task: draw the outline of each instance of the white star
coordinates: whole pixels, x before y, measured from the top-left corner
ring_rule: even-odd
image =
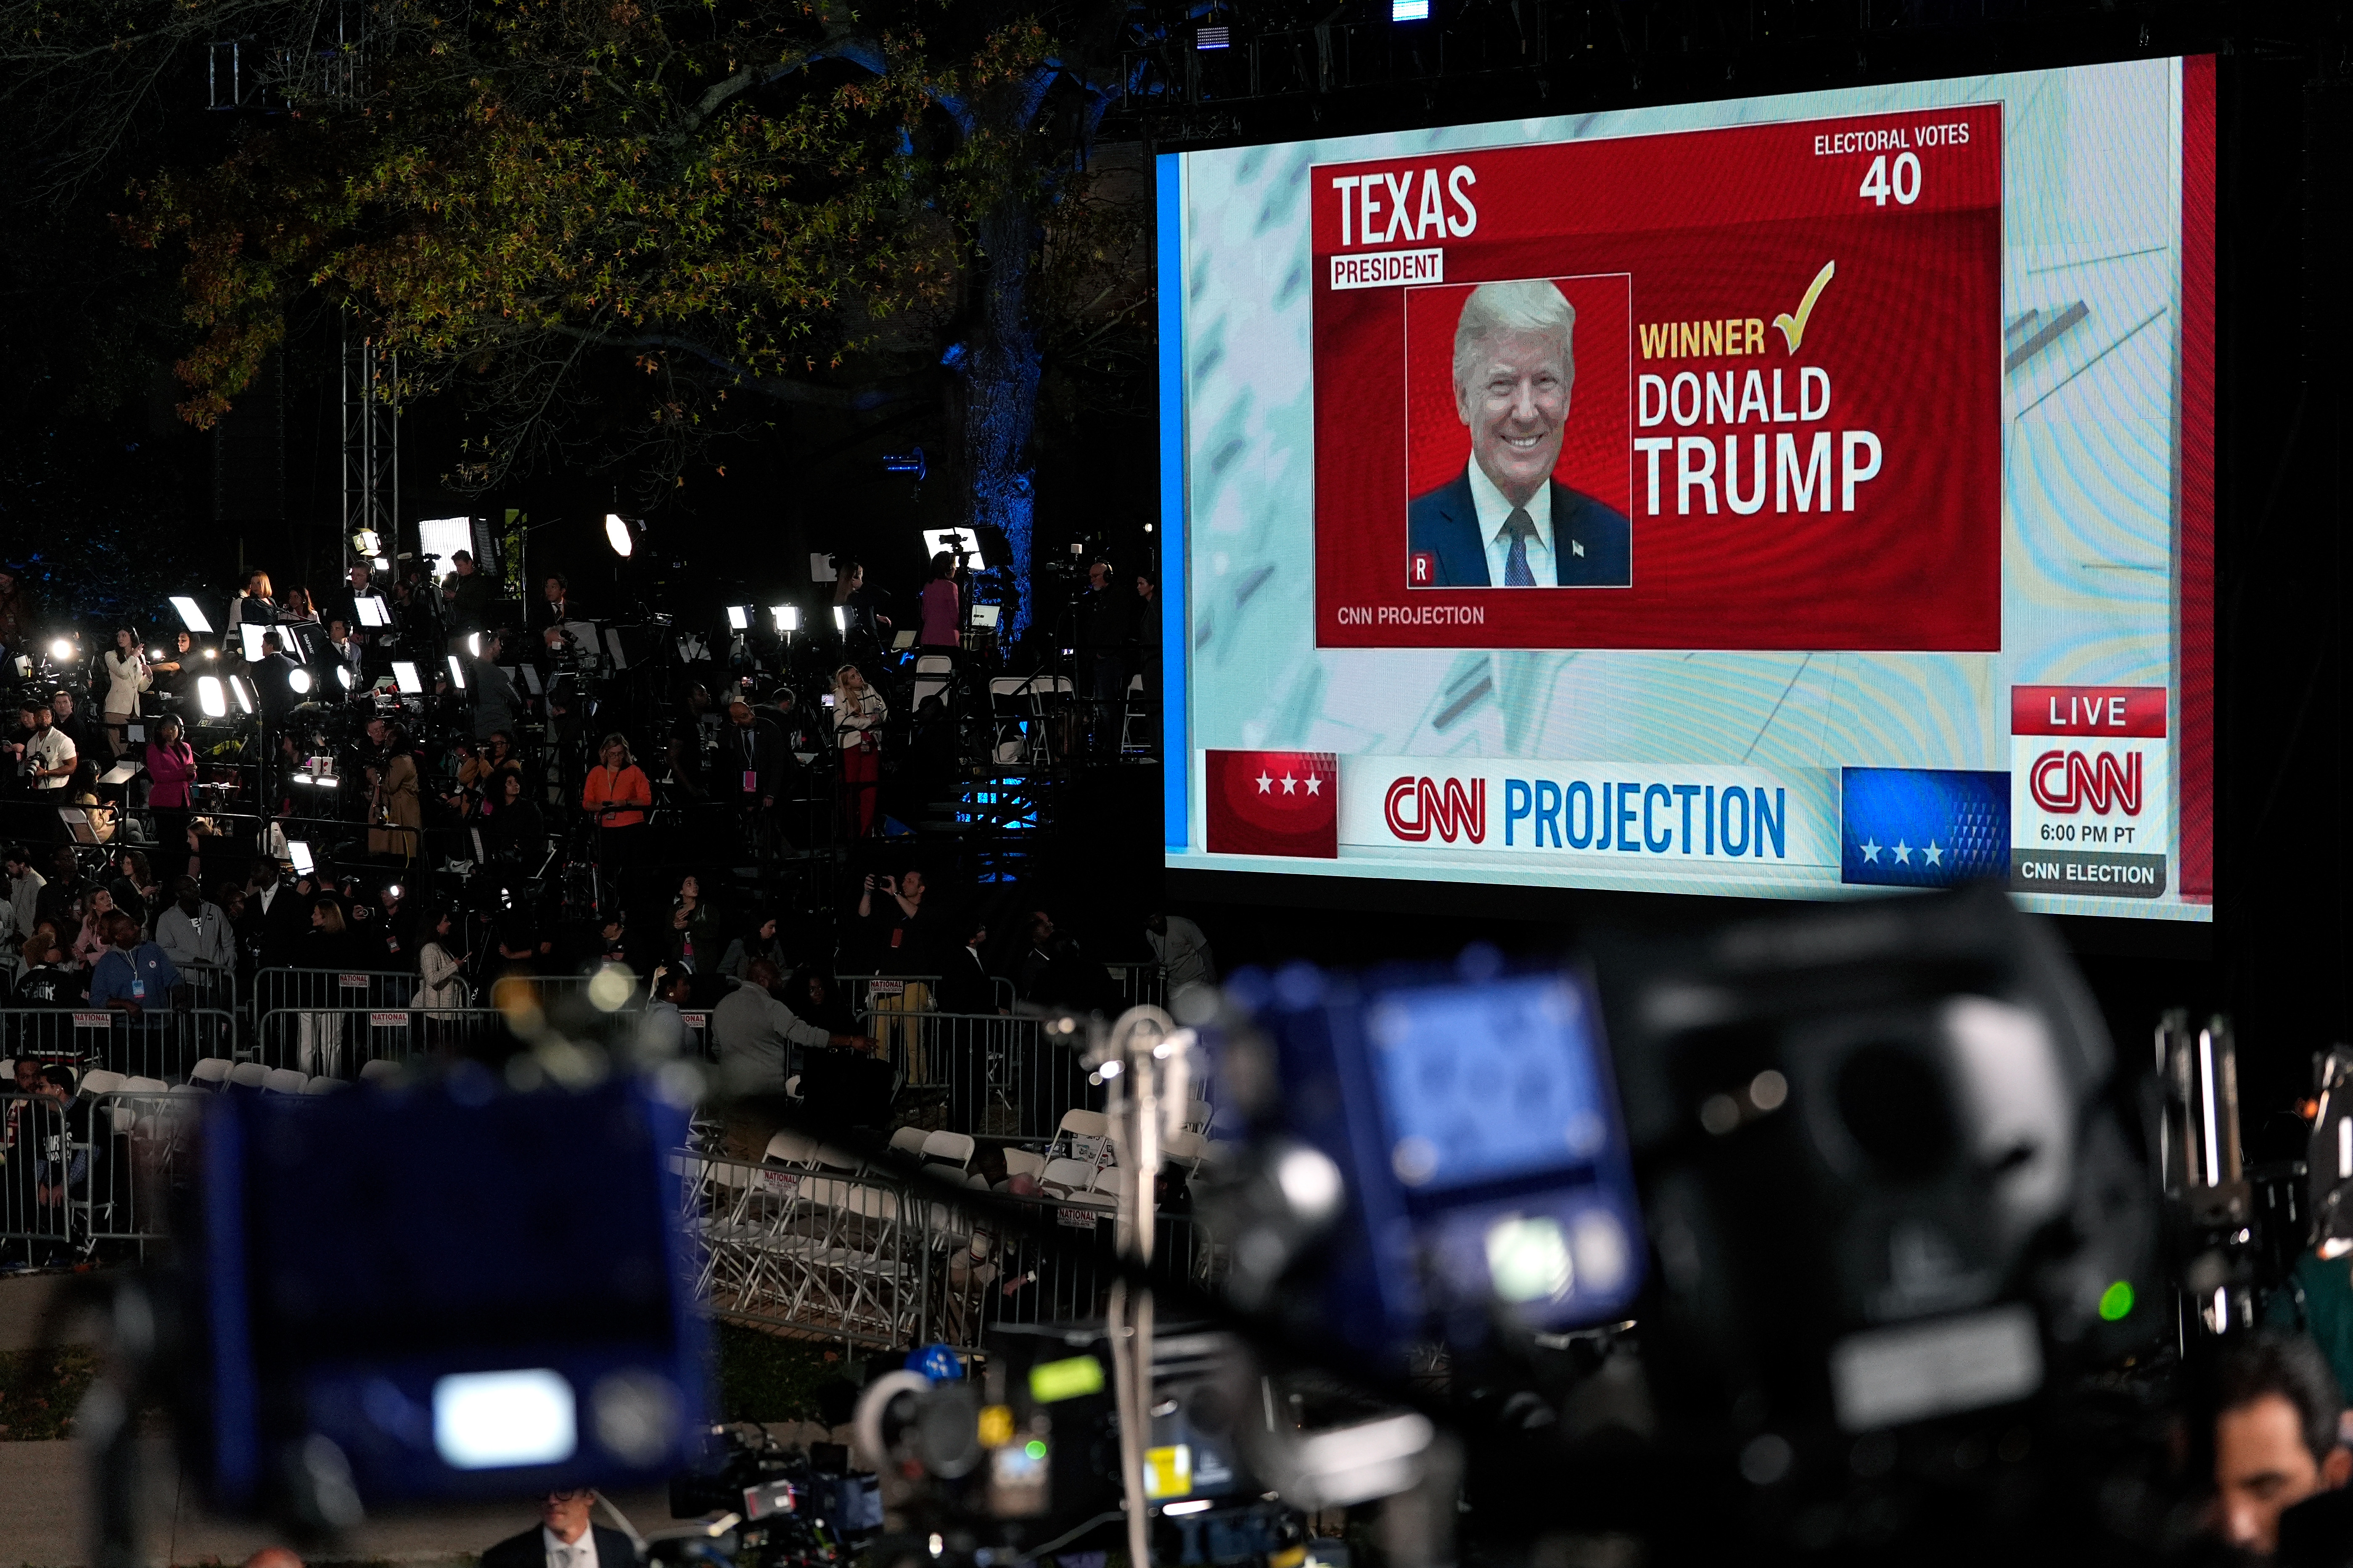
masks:
[[[1931,866],[1940,865],[1944,850],[1932,839],[1924,852],[1926,863]]]
[[[1311,775],[1305,780],[1308,792],[1312,795],[1320,795],[1321,777],[1317,775]]]
[[[1866,840],[1860,847],[1867,863],[1877,863],[1881,847],[1874,841]]]
[[[1261,794],[1267,794],[1271,792],[1271,778],[1263,772],[1256,781]]]
[[[1285,775],[1282,780],[1284,795],[1294,795],[1296,781],[1293,775]]]
[[[1909,864],[1911,850],[1900,838],[1894,847],[1895,858],[1898,863]]]

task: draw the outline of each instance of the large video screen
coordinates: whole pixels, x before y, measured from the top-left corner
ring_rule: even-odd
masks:
[[[1166,603],[1166,862],[1172,868],[1745,896],[1823,897],[2001,878],[2031,909],[2204,921],[2211,917],[2214,62],[2197,57],[1182,153],[1157,159]]]

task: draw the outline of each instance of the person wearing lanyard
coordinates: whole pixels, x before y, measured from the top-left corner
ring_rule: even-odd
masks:
[[[670,917],[672,931],[670,958],[680,969],[689,973],[702,973],[711,963],[709,949],[716,925],[711,911],[702,900],[698,877],[689,874],[683,879]]]
[[[142,1037],[154,1032],[141,1026],[149,1009],[171,1010],[174,988],[183,984],[179,972],[157,943],[142,941],[139,922],[117,910],[108,918],[107,935],[111,945],[92,968],[90,1006],[124,1012],[132,1021],[132,1038],[143,1046],[152,1042]],[[157,1069],[157,1076],[171,1076],[185,1064],[147,1060],[154,1053],[142,1049],[133,1059],[133,1065],[117,1069],[137,1073]]]

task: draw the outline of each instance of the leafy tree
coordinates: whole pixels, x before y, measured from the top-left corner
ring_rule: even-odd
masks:
[[[1096,243],[1085,163],[1094,129],[1117,86],[1095,61],[1116,59],[1122,9],[1099,0],[1039,11],[999,0],[887,0],[852,13],[819,0],[395,0],[348,8],[341,38],[324,37],[321,0],[4,0],[19,99],[63,106],[55,178],[86,181],[167,79],[187,82],[205,44],[239,37],[251,94],[234,132],[214,155],[161,159],[133,189],[122,234],[174,259],[195,341],[178,364],[185,418],[207,425],[242,391],[302,309],[328,301],[400,359],[403,396],[457,391],[481,417],[458,480],[479,489],[586,437],[634,456],[645,488],[672,484],[712,435],[757,412],[808,407],[856,417],[942,394],[951,399],[969,521],[1003,535],[1017,581],[1028,580],[1033,434],[1047,342],[1070,343],[1080,363],[1103,362],[1102,333],[1141,330],[1144,274],[1115,244]],[[1068,210],[1073,242],[1047,246],[1049,227]],[[1071,315],[1041,321],[1041,301]]]

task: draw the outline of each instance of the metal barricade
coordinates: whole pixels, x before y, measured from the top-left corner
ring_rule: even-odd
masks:
[[[422,982],[414,971],[330,970],[287,967],[266,967],[256,971],[253,990],[254,1016],[258,1018],[280,1010],[406,1007]]]
[[[549,1007],[562,999],[586,996],[595,976],[591,974],[570,975],[535,975],[528,978],[542,1007]],[[641,991],[634,994],[627,1006],[632,1010],[642,1009],[644,998]],[[476,999],[487,1005],[493,998],[486,994]]]
[[[125,1074],[173,1080],[185,1078],[190,1066],[202,1057],[234,1055],[237,1027],[232,1015],[216,1008],[147,1008],[135,1017],[120,1009],[57,1008],[0,1010],[0,1058],[32,1058],[101,1067]]]
[[[225,1012],[234,1016],[239,1015],[238,974],[234,967],[202,964],[192,962],[174,965],[190,989],[189,1001],[194,1007]]]
[[[906,1060],[920,1038],[916,1017],[933,1011],[933,994],[938,976],[861,976],[846,978],[853,1012],[864,1020],[864,1032],[878,1039],[883,1055],[897,1066]]]
[[[51,1099],[18,1093],[12,1089],[0,1095],[0,1256],[22,1256],[38,1265],[49,1252],[70,1245],[72,1141],[69,1134],[67,1107]],[[56,1194],[55,1164],[64,1160],[69,1178],[63,1196]],[[86,1163],[81,1185],[87,1189]]]
[[[839,978],[852,1013],[863,1013],[872,1009],[922,1010],[930,1007],[933,992],[940,978],[937,974],[845,974]]]
[[[928,974],[842,975],[839,980],[853,1013],[929,1010],[934,1007],[940,976]],[[994,1005],[1008,1012],[1015,1005],[1016,993],[1012,981],[1002,977],[990,978]]]
[[[88,1126],[90,1160],[86,1190],[68,1209],[75,1244],[132,1243],[143,1257],[147,1244],[164,1239],[174,1193],[194,1180],[197,1128],[208,1097],[202,1089],[185,1089],[158,1090],[119,1089],[90,1096],[91,1112]]]
[[[1102,1315],[1108,1287],[1117,1274],[1113,1209],[996,1194],[997,1201],[1033,1207],[1039,1222],[1051,1226],[1059,1245],[1023,1232],[991,1225],[986,1215],[961,1222],[976,1239],[965,1248],[967,1263],[954,1259],[941,1271],[942,1286],[934,1324],[935,1334],[960,1347],[978,1348],[987,1330],[997,1325],[1066,1321]],[[1210,1285],[1213,1250],[1208,1237],[1188,1215],[1162,1214],[1155,1220],[1152,1279],[1161,1284]]]
[[[1166,1006],[1166,969],[1156,962],[1140,963],[1109,963],[1104,966],[1117,989],[1119,999],[1114,1015],[1138,1005]]]
[[[711,1029],[712,1010],[705,1008],[681,1009],[681,1016],[686,1037],[685,1052],[714,1064],[718,1059],[717,1047]]]
[[[714,1313],[892,1348],[923,1341],[926,1205],[899,1183],[875,1177],[757,1163],[680,1151],[671,1156],[681,1184],[683,1231],[694,1245],[695,1286]]]
[[[945,1089],[947,1100],[943,1125],[949,1131],[1003,1137],[1042,1138],[1052,1136],[1064,1112],[1074,1108],[1101,1109],[1105,1090],[1088,1082],[1082,1039],[1047,1033],[1043,1018],[925,1012],[911,1014],[870,1014],[861,1018],[861,1028],[877,1038],[886,1058],[898,1071],[902,1089]]]
[[[280,1010],[347,1006],[403,1007],[409,1005],[423,980],[416,971],[343,971],[273,967],[257,971],[254,990],[256,1016]],[[543,1002],[586,992],[593,975],[538,975],[530,981]]]
[[[423,982],[415,971],[343,971],[269,967],[257,973],[254,989],[255,1017],[279,1011],[347,1008],[408,1008]],[[543,1005],[560,997],[585,994],[593,977],[588,975],[532,976],[531,983]]]
[[[505,1036],[508,1028],[504,1016],[495,1008],[448,1007],[412,1008],[404,1006],[283,1008],[263,1015],[255,1036],[259,1059],[264,1066],[348,1080],[357,1079],[371,1061],[400,1062],[433,1055],[462,1055]]]
[[[1058,1321],[1097,1315],[1116,1268],[1111,1209],[1055,1199],[1023,1199],[993,1193],[960,1199],[936,1184],[869,1169],[855,1173],[679,1151],[670,1156],[678,1175],[694,1289],[714,1313],[887,1347],[944,1339],[959,1348],[977,1349],[987,1330],[997,1324]],[[1153,1279],[1214,1288],[1221,1254],[1187,1213],[1157,1215]],[[1004,1204],[1027,1211],[1028,1224],[1008,1222]]]

